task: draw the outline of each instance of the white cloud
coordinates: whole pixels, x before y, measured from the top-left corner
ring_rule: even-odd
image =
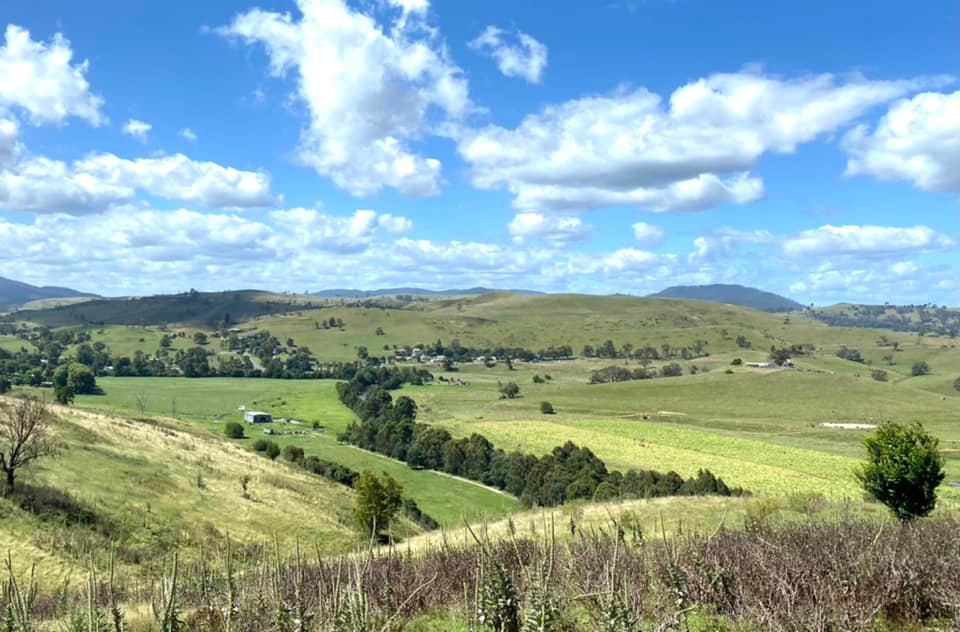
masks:
[[[271,213],[272,219],[288,233],[287,242],[298,244],[299,248],[318,249],[327,252],[348,253],[363,252],[369,248],[378,230],[383,229],[389,232],[401,232],[412,227],[412,222],[406,218],[387,214],[379,215],[373,210],[357,210],[351,217],[337,217],[324,214],[314,209],[296,208],[287,210],[275,211]]]
[[[431,195],[439,192],[441,164],[437,159],[421,155],[411,148],[411,143],[439,129],[443,123],[455,122],[473,109],[462,70],[450,61],[445,49],[421,19],[427,3],[410,0],[397,0],[393,3],[404,9],[403,16],[386,31],[370,16],[352,10],[341,0],[298,0],[301,17],[256,9],[238,15],[221,33],[264,45],[270,58],[272,74],[282,76],[292,69],[297,74],[297,96],[309,109],[310,123],[301,133],[297,158],[354,195],[370,195],[387,186],[409,195]]]
[[[194,142],[198,140],[198,136],[191,128],[187,127],[180,130],[179,135],[184,139],[190,142]]]
[[[413,221],[408,218],[401,216],[397,216],[389,214],[383,214],[378,217],[378,222],[379,226],[388,232],[395,233],[404,233],[413,230]]]
[[[665,236],[665,232],[662,227],[642,222],[637,222],[632,225],[635,240],[643,247],[657,247],[663,244]]]
[[[103,120],[100,110],[102,99],[92,94],[85,76],[88,66],[87,61],[72,65],[73,52],[68,41],[60,34],[56,34],[49,43],[38,42],[31,39],[30,33],[21,27],[11,24],[5,30],[5,44],[0,50],[0,114],[17,107],[25,111],[34,124],[60,124],[69,116],[81,117],[94,125],[99,125]]]
[[[521,244],[529,240],[542,240],[557,245],[561,245],[586,239],[592,231],[592,227],[584,223],[579,217],[546,215],[539,213],[519,213],[509,222],[508,229],[510,234],[516,243]]]
[[[825,225],[815,229],[803,231],[797,235],[786,238],[783,244],[783,251],[786,256],[793,258],[820,256],[850,255],[871,256],[894,255],[900,253],[918,253],[942,250],[953,247],[956,243],[950,238],[941,234],[926,226],[900,227],[847,225],[843,226]]]
[[[265,173],[240,170],[210,162],[193,161],[182,154],[158,158],[125,159],[109,153],[90,155],[69,165],[63,162],[40,158],[27,159],[0,173],[0,208],[47,213],[85,214],[101,212],[115,205],[133,200],[139,191],[165,198],[200,204],[213,208],[264,207],[276,202],[270,192],[270,177]]]
[[[897,102],[882,118],[872,132],[862,124],[846,135],[843,143],[850,156],[847,167],[847,175],[870,175],[882,180],[907,180],[924,191],[960,192],[960,90],[951,94],[928,92]]]
[[[913,81],[870,81],[858,76],[841,79],[828,74],[785,80],[746,71],[734,74],[715,74],[675,89],[667,102],[645,89],[620,90],[611,95],[587,97],[547,107],[540,113],[528,116],[513,130],[495,126],[465,132],[457,145],[461,156],[471,164],[474,184],[483,188],[505,187],[515,195],[514,207],[525,212],[581,209],[624,205],[662,212],[700,210],[728,203],[745,203],[763,196],[763,182],[747,173],[768,152],[787,153],[849,123],[874,106],[899,97],[921,84]]]
[[[146,122],[136,119],[129,119],[122,129],[123,133],[132,137],[145,143],[152,128],[152,125]]]
[[[0,117],[0,168],[5,166],[14,162],[22,150],[21,144],[19,142],[19,127],[15,119]]]
[[[471,48],[489,55],[495,60],[501,73],[508,77],[520,77],[531,83],[539,84],[547,64],[548,51],[546,46],[528,34],[519,31],[512,35],[493,25],[488,25],[480,35],[468,44]],[[516,38],[516,43],[507,42],[511,38]]]

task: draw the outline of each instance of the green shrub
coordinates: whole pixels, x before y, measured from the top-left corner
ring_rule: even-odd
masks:
[[[286,445],[282,451],[283,458],[288,461],[295,463],[301,463],[304,459],[304,451],[302,448],[292,445]]]
[[[555,414],[555,411],[551,403],[547,401],[540,402],[540,410],[542,414]]]
[[[944,460],[938,449],[938,439],[926,432],[920,424],[908,425],[885,423],[863,441],[867,452],[867,461],[854,472],[866,491],[889,508],[902,522],[927,515],[936,507],[936,489],[944,478]]]
[[[266,456],[272,460],[275,460],[281,454],[281,450],[279,446],[275,442],[270,441],[265,452],[265,456]]]
[[[264,439],[257,439],[253,444],[253,449],[257,452],[266,452],[270,443]]]
[[[913,366],[911,372],[912,376],[916,377],[921,376],[927,375],[931,373],[931,369],[927,362],[923,361],[917,361]]]
[[[227,438],[234,439],[241,439],[245,438],[245,430],[243,425],[238,422],[227,422],[224,427],[224,433]]]

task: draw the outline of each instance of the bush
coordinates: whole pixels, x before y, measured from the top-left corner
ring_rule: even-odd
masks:
[[[266,452],[269,446],[269,442],[263,439],[257,439],[253,444],[254,451],[259,452]]]
[[[292,445],[286,445],[282,451],[283,458],[288,461],[295,463],[301,463],[304,459],[304,451],[302,448]]]
[[[867,452],[867,461],[854,472],[866,491],[889,508],[902,522],[928,515],[936,506],[936,489],[944,478],[944,461],[938,449],[938,440],[924,430],[920,424],[909,426],[892,423],[885,423],[863,441]]]
[[[509,382],[500,386],[500,392],[503,397],[509,399],[513,399],[519,396],[520,390],[518,385],[514,382]]]
[[[664,377],[678,377],[683,375],[683,369],[679,364],[675,363],[671,363],[666,365],[661,368],[661,375]]]
[[[238,422],[227,422],[224,427],[224,433],[227,438],[234,439],[241,439],[245,438],[245,430],[243,425]]]
[[[886,370],[872,370],[872,378],[877,381],[882,382],[888,382],[888,374]]]
[[[266,451],[266,456],[272,460],[275,460],[281,453],[280,446],[273,442],[269,442],[268,447]]]
[[[740,366],[744,363],[743,362],[742,358],[735,358],[731,363],[732,366]]]
[[[959,377],[954,381],[953,385],[954,389],[960,392],[960,377]]]
[[[546,401],[540,402],[540,410],[542,414],[555,414],[555,411],[551,403]]]
[[[927,375],[931,373],[931,369],[927,362],[923,361],[917,361],[913,366],[911,372],[912,376],[916,377],[921,376]]]
[[[0,395],[10,392],[12,388],[12,384],[10,380],[4,377],[0,377]],[[957,381],[960,382],[960,380]],[[960,388],[957,389],[960,390]]]

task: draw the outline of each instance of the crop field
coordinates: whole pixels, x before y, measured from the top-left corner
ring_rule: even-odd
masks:
[[[293,444],[304,449],[306,453],[347,466],[358,471],[368,470],[388,473],[404,485],[405,494],[416,500],[421,509],[445,526],[459,526],[467,519],[483,517],[496,518],[512,511],[518,506],[516,499],[476,484],[434,472],[413,470],[403,463],[336,442],[336,437],[355,417],[337,398],[334,380],[282,380],[227,378],[190,379],[182,378],[103,378],[98,382],[105,394],[77,397],[77,404],[84,407],[127,414],[139,415],[138,397],[144,398],[144,413],[188,420],[205,433],[222,437],[224,421],[241,421],[240,406],[268,411],[277,419],[284,418],[298,420],[300,425],[278,423],[253,425],[247,428],[248,438],[235,443],[248,446],[257,438],[267,438],[281,445]],[[262,434],[267,427],[278,433],[268,438]],[[315,421],[322,429],[312,429]]]

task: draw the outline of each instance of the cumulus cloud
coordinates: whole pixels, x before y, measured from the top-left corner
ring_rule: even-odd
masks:
[[[72,64],[73,54],[69,41],[58,33],[47,43],[34,41],[27,30],[18,25],[7,25],[5,33],[5,43],[0,49],[0,108],[0,114],[15,108],[23,109],[34,124],[59,124],[72,115],[83,119],[94,125],[99,125],[103,120],[100,110],[102,99],[90,92],[90,87],[85,76],[89,65],[86,61],[76,64]]]
[[[90,155],[71,164],[40,157],[27,159],[0,173],[0,208],[47,213],[83,214],[101,212],[115,205],[133,200],[139,191],[160,197],[205,205],[211,208],[239,208],[267,206],[276,202],[270,192],[270,177],[265,173],[240,170],[210,162],[193,161],[183,154],[157,158],[125,159],[109,153]]]
[[[592,231],[592,227],[582,221],[578,216],[563,216],[545,215],[541,213],[519,213],[511,221],[508,226],[508,230],[514,241],[521,244],[529,240],[542,240],[557,245],[561,245],[586,239]]]
[[[483,188],[505,187],[515,195],[514,207],[525,212],[581,209],[624,205],[662,212],[703,210],[727,203],[745,203],[763,196],[763,182],[748,173],[765,152],[787,153],[849,123],[873,107],[904,95],[921,84],[914,81],[871,81],[858,76],[839,78],[829,74],[787,79],[746,72],[712,75],[677,88],[667,100],[642,88],[577,99],[549,107],[524,119],[514,130],[493,125],[464,133],[457,144],[460,154],[471,165],[474,184]]]
[[[270,217],[289,234],[289,239],[298,244],[302,248],[319,249],[326,252],[349,253],[363,252],[369,248],[379,228],[390,232],[401,232],[412,227],[412,222],[404,217],[389,215],[381,215],[371,210],[357,210],[351,217],[337,217],[324,214],[315,209],[296,208],[272,212]]]
[[[298,0],[301,17],[256,9],[241,14],[218,32],[266,47],[273,75],[282,76],[293,70],[297,80],[297,95],[309,112],[309,124],[302,130],[297,155],[300,161],[354,195],[373,195],[385,186],[413,196],[434,195],[440,188],[441,161],[416,152],[410,144],[448,123],[455,123],[472,110],[467,82],[460,68],[452,62],[433,31],[422,23],[427,1],[395,0],[391,3],[403,9],[403,16],[386,31],[373,17],[350,9],[343,0]]]
[[[51,279],[101,291],[129,289],[144,293],[148,288],[136,285],[149,278],[149,288],[164,287],[169,291],[198,286],[224,287],[224,277],[230,282],[275,288],[293,278],[305,283],[355,272],[387,271],[381,253],[371,249],[378,232],[387,230],[383,225],[400,226],[409,219],[362,209],[349,216],[328,215],[312,209],[277,210],[269,215],[272,222],[254,220],[240,214],[182,209],[167,211],[121,206],[95,216],[39,215],[29,224],[0,219],[0,243],[17,244],[16,248],[0,249],[0,264],[13,276],[32,278],[46,270]],[[90,278],[98,278],[99,287],[90,287]]]
[[[179,132],[179,136],[184,139],[190,142],[194,142],[198,140],[198,136],[191,128],[187,127],[180,130]]]
[[[642,222],[636,222],[632,226],[634,237],[638,244],[644,247],[658,247],[663,243],[665,236],[665,232],[662,227]]]
[[[21,145],[19,141],[19,128],[15,119],[0,117],[0,168],[13,163],[21,151]]]
[[[923,191],[960,192],[960,90],[949,94],[927,92],[897,102],[881,119],[873,131],[864,125],[858,126],[845,137],[843,144],[849,154],[846,175],[870,175],[882,180],[910,181]]]
[[[952,239],[926,226],[902,227],[849,225],[841,226],[825,225],[815,229],[807,230],[785,239],[782,250],[786,256],[794,258],[829,255],[859,255],[864,256],[893,255],[906,252],[919,253],[941,250],[953,247],[955,243]]]
[[[145,143],[152,128],[152,125],[146,122],[136,119],[129,119],[122,129],[123,133],[132,137]]]
[[[494,59],[500,72],[507,77],[520,77],[530,83],[539,84],[547,64],[548,51],[546,46],[528,34],[520,31],[511,34],[493,25],[488,25],[480,35],[469,43],[470,48],[485,53]],[[509,40],[516,40],[512,44]]]

